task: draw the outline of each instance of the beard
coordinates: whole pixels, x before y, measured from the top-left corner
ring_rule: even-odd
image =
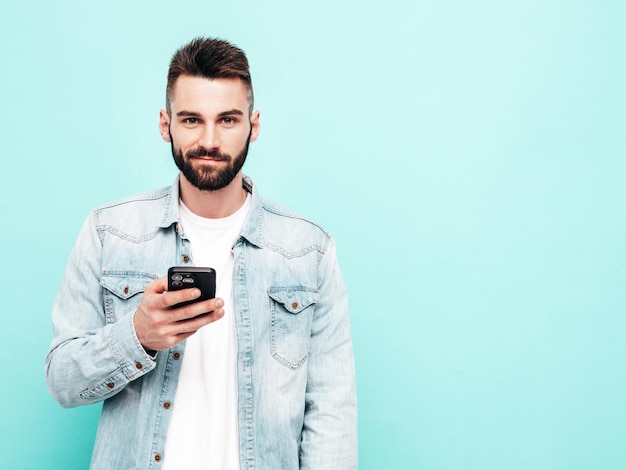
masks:
[[[170,133],[170,138],[172,154],[176,165],[190,183],[199,190],[206,191],[216,191],[222,189],[230,184],[240,171],[244,164],[247,156],[250,140],[251,133],[250,133],[243,148],[239,154],[234,158],[230,155],[214,150],[210,151],[202,147],[187,151],[184,156],[182,150],[176,148]],[[194,159],[200,157],[208,157],[228,163],[224,168],[219,169],[210,167],[203,165],[196,167],[194,164]]]

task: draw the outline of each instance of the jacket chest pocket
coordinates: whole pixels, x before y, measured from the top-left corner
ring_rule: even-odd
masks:
[[[158,276],[140,272],[126,271],[121,272],[113,271],[105,271],[101,279],[100,284],[103,288],[103,299],[106,318],[107,323],[112,323],[129,314],[134,313],[138,306],[142,298],[142,294],[148,284]]]
[[[319,300],[319,295],[316,290],[303,287],[277,287],[268,289],[271,314],[270,339],[272,356],[280,363],[294,370],[304,363],[308,356],[311,329],[314,313],[315,305]]]

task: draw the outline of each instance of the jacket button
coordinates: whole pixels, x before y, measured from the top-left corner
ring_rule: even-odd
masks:
[[[169,409],[171,407],[171,403],[168,401],[164,403],[163,406],[165,409]]]
[[[178,360],[180,357],[180,353],[178,352],[174,352],[173,354],[173,358],[176,360]]]
[[[108,388],[113,389],[114,387],[114,383],[110,382],[106,384]]]
[[[183,261],[184,263],[188,263],[189,261],[189,256],[185,255],[183,257]]]
[[[128,294],[129,290],[129,286],[125,286],[123,290],[124,294]]]
[[[294,310],[298,308],[298,303],[296,302],[292,302],[291,306]]]
[[[154,457],[154,459],[156,462],[160,462],[161,460],[161,458],[160,454],[156,454]]]
[[[143,366],[142,365],[140,362],[136,362],[135,365],[135,367],[139,370],[141,370]]]

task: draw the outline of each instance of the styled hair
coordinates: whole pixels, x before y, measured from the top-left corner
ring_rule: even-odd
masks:
[[[170,98],[177,80],[182,75],[211,79],[226,78],[238,78],[243,81],[248,91],[249,110],[252,114],[254,100],[251,77],[247,58],[243,50],[224,40],[213,38],[206,38],[198,37],[177,50],[171,59],[167,78],[166,99],[166,106],[168,113],[170,109]]]

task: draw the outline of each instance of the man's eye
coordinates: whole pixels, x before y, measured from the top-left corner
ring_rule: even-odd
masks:
[[[198,119],[196,118],[187,118],[182,121],[186,124],[190,125],[194,125],[198,123]]]
[[[234,118],[230,117],[223,117],[222,119],[222,123],[227,126],[231,126],[235,124],[236,122],[236,120]]]

